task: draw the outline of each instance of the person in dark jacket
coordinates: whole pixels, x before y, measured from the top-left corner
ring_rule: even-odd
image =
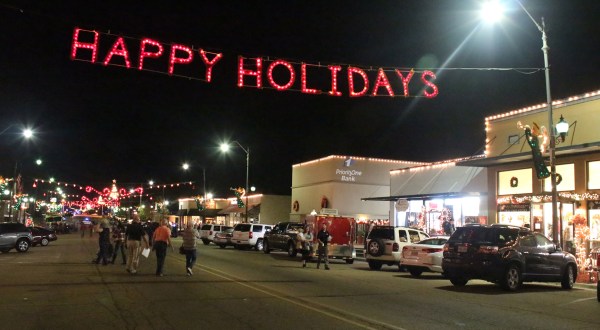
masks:
[[[93,263],[99,264],[101,260],[103,265],[107,265],[110,259],[110,254],[109,250],[111,245],[110,236],[110,228],[108,220],[104,219],[96,225],[96,230],[99,235],[99,250],[96,258]]]
[[[318,249],[317,269],[319,269],[321,261],[323,260],[325,265],[325,270],[329,270],[328,253],[328,243],[330,239],[330,235],[327,229],[327,224],[323,222],[321,230],[317,233]]]

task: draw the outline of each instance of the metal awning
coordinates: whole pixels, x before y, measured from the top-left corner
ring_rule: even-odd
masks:
[[[391,175],[390,196],[375,197],[369,198],[361,198],[365,201],[394,201],[401,198],[406,199],[456,198],[456,197],[479,196],[487,195],[487,169],[480,167],[473,167],[450,165],[437,167],[423,166],[414,170],[405,170]]]
[[[246,211],[246,207],[244,206],[240,208],[235,204],[233,204],[219,211],[218,214],[222,214],[239,213],[245,213]],[[261,204],[258,204],[254,205],[248,205],[248,212],[250,213],[251,210],[258,205],[260,205]]]

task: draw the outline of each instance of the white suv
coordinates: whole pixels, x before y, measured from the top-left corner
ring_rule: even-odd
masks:
[[[245,223],[235,225],[231,240],[232,243],[236,249],[245,248],[253,248],[258,251],[263,250],[263,239],[265,232],[272,229],[272,225],[257,224]]]
[[[209,245],[214,239],[214,235],[218,232],[222,230],[224,230],[232,227],[221,225],[207,224],[203,224],[199,230],[200,238],[205,245]]]
[[[405,227],[377,226],[372,229],[367,236],[365,248],[366,259],[371,270],[380,270],[383,264],[390,266],[396,265],[401,268],[400,262],[402,249],[405,245],[418,242],[429,237],[425,232],[417,229]]]

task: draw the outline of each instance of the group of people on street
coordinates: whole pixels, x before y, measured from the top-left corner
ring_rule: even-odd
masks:
[[[324,264],[325,270],[329,270],[328,250],[328,246],[331,236],[327,229],[327,224],[323,223],[321,228],[317,235],[318,248],[317,249],[317,269],[319,269],[322,261]],[[296,237],[296,248],[300,251],[302,256],[301,260],[303,269],[307,266],[307,261],[310,261],[311,257],[312,249],[311,243],[313,239],[310,229],[304,234],[304,229],[300,228]]]
[[[161,219],[159,226],[147,226],[144,228],[138,215],[134,214],[131,223],[125,226],[120,222],[116,222],[112,228],[106,218],[96,224],[94,229],[98,234],[99,249],[97,255],[92,261],[93,263],[106,265],[110,263],[114,264],[120,251],[122,261],[122,265],[126,265],[126,271],[131,274],[137,274],[141,255],[144,249],[151,249],[155,252],[157,261],[155,274],[160,277],[164,276],[164,265],[169,246],[173,251],[171,228],[167,219]],[[193,275],[193,270],[197,257],[196,248],[197,242],[200,237],[192,222],[189,222],[182,234],[183,238],[183,243],[180,249],[181,253],[186,255],[186,263],[185,265],[187,276]],[[150,233],[147,228],[151,228]]]
[[[110,263],[114,264],[120,251],[122,261],[122,265],[126,265],[126,271],[131,274],[137,274],[141,255],[144,249],[152,249],[156,255],[156,268],[155,275],[160,277],[164,276],[164,266],[168,249],[174,250],[171,239],[172,235],[168,220],[163,218],[158,226],[143,226],[139,217],[136,213],[131,223],[125,226],[120,222],[116,222],[112,228],[106,218],[96,224],[95,230],[98,234],[99,248],[96,258],[91,262],[106,265]],[[187,276],[192,276],[197,257],[196,245],[201,236],[192,222],[188,222],[185,229],[181,234],[182,238],[182,244],[179,252],[186,257],[185,269]],[[327,229],[327,224],[323,223],[316,236],[317,242],[317,270],[323,262],[325,270],[329,270],[328,247],[331,237]],[[305,232],[302,228],[298,230],[296,247],[300,252],[302,256],[301,260],[303,268],[307,267],[307,261],[311,260],[313,238],[310,229]],[[150,234],[148,228],[152,229]]]

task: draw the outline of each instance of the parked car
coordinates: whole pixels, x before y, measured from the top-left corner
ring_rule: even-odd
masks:
[[[420,276],[423,272],[431,272],[442,273],[443,246],[447,241],[449,237],[447,236],[440,236],[436,237],[431,237],[414,244],[410,244],[403,247],[402,251],[400,264],[408,270],[412,276],[416,277]]]
[[[214,224],[205,224],[203,225],[202,225],[199,232],[200,236],[200,238],[205,245],[209,245],[213,240],[216,233],[220,231],[229,228],[233,228],[229,226],[218,225]]]
[[[523,282],[535,281],[544,282],[561,282],[561,286],[565,289],[571,289],[577,277],[577,266],[575,257],[571,254],[563,251],[544,235],[530,231],[528,228],[505,225],[492,225],[490,226],[472,226],[460,227],[453,233],[444,247],[442,267],[453,285],[458,286],[464,286],[471,279],[481,279],[498,284],[503,288],[510,291],[518,290]]]
[[[24,225],[20,223],[0,223],[0,251],[4,253],[10,252],[9,251],[14,248],[19,252],[26,252],[29,248],[33,239],[31,231]]]
[[[429,235],[422,231],[417,229],[405,227],[381,226],[375,226],[369,233],[366,240],[366,259],[371,270],[380,270],[382,265],[397,266],[401,269],[400,261],[401,257],[401,251],[404,246],[412,243],[416,243],[429,237]]]
[[[217,245],[221,248],[224,248],[228,246],[233,246],[233,244],[231,240],[233,232],[233,227],[225,227],[227,228],[216,233],[215,234],[213,239],[213,243]]]
[[[299,222],[280,222],[264,234],[263,241],[263,252],[267,254],[274,250],[282,250],[286,251],[290,257],[294,257],[297,255],[296,244],[296,237],[299,228],[304,228],[304,224]]]
[[[57,240],[57,236],[55,232],[49,229],[41,227],[35,226],[33,227],[29,227],[31,231],[32,235],[32,246],[35,246],[39,244],[42,246],[46,246],[48,245],[50,241],[54,241]]]
[[[249,248],[253,247],[255,250],[259,251],[263,249],[263,238],[266,231],[272,229],[272,225],[257,224],[245,223],[235,225],[233,233],[232,240],[234,247],[239,249],[247,247]]]

